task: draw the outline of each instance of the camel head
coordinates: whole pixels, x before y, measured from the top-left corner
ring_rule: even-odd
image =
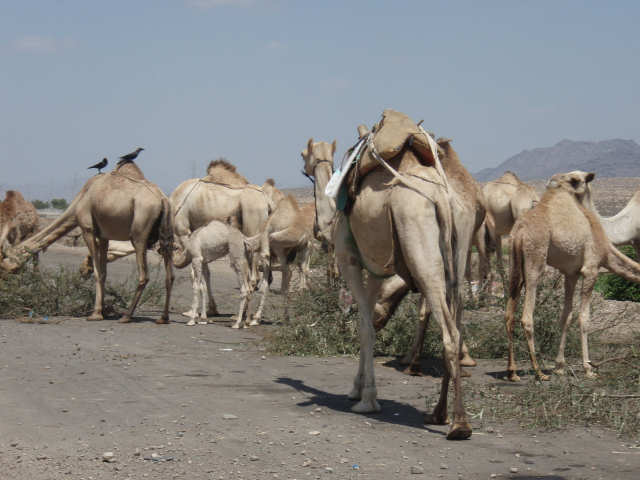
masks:
[[[326,142],[314,142],[312,137],[310,138],[306,148],[300,153],[304,162],[304,173],[309,176],[314,176],[316,166],[321,163],[328,163],[331,167],[331,172],[333,169],[333,159],[336,149],[337,144],[335,140],[330,144]]]
[[[591,197],[590,182],[595,178],[595,173],[575,170],[567,173],[561,173],[553,175],[547,184],[547,189],[562,189],[572,194],[578,201],[580,203],[587,208],[594,209]]]
[[[268,178],[261,187],[263,191],[269,198],[274,207],[282,200],[286,197],[280,190],[275,187],[275,182],[272,178]]]

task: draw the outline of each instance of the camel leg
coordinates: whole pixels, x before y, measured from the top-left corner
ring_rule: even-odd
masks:
[[[289,263],[287,261],[287,256],[285,250],[277,249],[275,253],[281,266],[282,277],[280,293],[284,296],[284,311],[283,316],[285,321],[289,321],[289,295],[291,275],[291,271]]]
[[[201,301],[205,301],[206,292],[204,292],[203,277],[203,261],[202,257],[193,257],[191,263],[191,271],[193,295],[191,310],[188,312],[190,319],[187,323],[187,325],[191,326],[196,324],[196,320],[199,316]],[[206,306],[203,306],[202,313],[206,315]]]
[[[375,299],[382,282],[380,278],[368,275],[366,288],[363,284],[364,280],[357,253],[353,249],[353,243],[349,241],[350,235],[346,217],[340,216],[335,230],[336,242],[336,257],[341,273],[358,304],[360,316],[360,350],[358,371],[354,379],[353,388],[347,397],[352,400],[360,400],[352,407],[352,411],[359,413],[368,413],[380,411],[380,406],[377,400],[377,391],[375,383],[373,352],[375,336],[372,320],[372,316]]]
[[[420,360],[426,331],[429,322],[430,312],[428,304],[425,297],[421,295],[419,314],[419,321],[416,330],[412,347],[400,362],[409,366],[405,369],[405,373],[413,375],[417,375],[421,374],[421,367]]]
[[[300,286],[300,290],[306,290],[307,288],[308,279],[310,278],[310,269],[311,251],[310,244],[307,242],[306,246],[302,248],[298,254],[301,258],[299,262],[301,283]]]
[[[520,246],[516,246],[515,241],[512,247],[511,258],[510,289],[505,310],[505,323],[508,342],[508,364],[507,369],[508,379],[515,382],[521,380],[517,373],[517,369],[514,352],[513,337],[515,313],[524,283],[523,276]]]
[[[83,230],[82,235],[89,250],[93,265],[93,271],[96,282],[96,293],[93,313],[86,319],[90,321],[98,321],[104,319],[103,314],[104,282],[105,276],[102,271],[102,265],[100,261],[99,245],[98,241],[93,232]]]
[[[533,316],[535,308],[535,304],[538,281],[544,267],[540,268],[536,268],[532,265],[525,266],[525,296],[521,321],[527,342],[530,359],[533,369],[538,380],[544,381],[549,380],[549,376],[542,373],[536,358],[534,336],[534,320]]]
[[[270,270],[269,267],[266,267],[268,270],[264,272],[264,274],[260,281],[260,283],[258,287],[261,297],[257,310],[252,314],[250,324],[248,325],[252,326],[259,325],[261,322],[262,313],[264,308],[265,302],[269,289],[268,274],[270,274]]]
[[[597,279],[598,267],[591,268],[583,267],[582,271],[583,279],[581,293],[581,299],[580,310],[578,318],[578,323],[580,328],[583,362],[583,366],[585,370],[585,374],[588,378],[592,378],[596,376],[590,363],[588,341],[588,334],[587,330],[590,319],[590,307],[593,289]]]
[[[246,328],[247,326],[245,321],[249,304],[250,296],[250,288],[247,282],[243,281],[241,287],[241,297],[238,315],[236,321],[231,327],[235,329]]]
[[[578,277],[575,275],[565,275],[565,290],[563,311],[560,318],[561,332],[560,342],[557,355],[555,361],[555,366],[554,373],[560,375],[564,375],[565,371],[564,368],[566,363],[565,360],[565,351],[566,339],[571,320],[573,302],[573,298]]]
[[[165,268],[165,302],[162,315],[160,319],[156,320],[156,324],[164,324],[169,323],[169,312],[172,288],[174,280],[173,271],[173,264],[172,253],[168,251],[163,251],[162,255]]]
[[[192,263],[191,263],[190,268],[190,274],[192,282],[192,287],[194,291],[194,298],[193,300],[191,309],[182,313],[185,316],[193,319],[194,318],[196,314],[196,309],[195,311],[196,305],[195,293],[196,285],[196,275],[195,270]]]
[[[478,230],[478,240],[476,244],[478,255],[479,278],[478,279],[478,293],[485,291],[487,287],[489,279],[489,272],[490,268],[489,257],[484,231],[485,227]]]
[[[123,314],[120,320],[120,323],[126,323],[130,322],[136,307],[148,282],[148,273],[146,253],[147,253],[146,246],[146,240],[147,236],[144,236],[144,241],[136,241],[132,242],[136,252],[136,259],[138,274],[138,283],[134,297],[127,313]]]
[[[210,271],[209,266],[206,262],[203,266],[202,271],[207,290],[208,300],[209,305],[206,311],[206,316],[218,316],[219,312],[213,295],[212,288],[211,274]]]
[[[502,236],[497,235],[495,240],[496,244],[496,263],[497,269],[501,279],[503,290],[504,295],[507,296],[507,288],[506,277],[503,260],[502,243]]]
[[[378,331],[385,327],[397,308],[401,301],[406,295],[410,289],[406,282],[397,274],[387,279],[382,283],[375,307],[373,321],[375,330]]]
[[[403,232],[400,243],[404,260],[414,282],[425,298],[433,316],[438,322],[441,328],[444,347],[444,357],[445,367],[448,373],[444,375],[441,389],[442,395],[432,414],[424,414],[424,423],[441,424],[447,423],[447,399],[449,380],[453,381],[454,400],[453,404],[454,414],[453,422],[447,436],[448,439],[465,439],[471,435],[472,429],[467,420],[462,399],[460,361],[461,337],[458,323],[459,317],[456,313],[451,311],[447,301],[447,290],[452,287],[446,283],[443,250],[423,247],[426,245],[440,245],[442,231],[438,228],[439,224],[434,209],[425,206],[419,222],[416,222],[415,206],[403,205],[392,210],[394,225],[397,230]],[[421,242],[402,241],[405,238],[410,239],[421,238]],[[459,295],[456,290],[452,295]]]

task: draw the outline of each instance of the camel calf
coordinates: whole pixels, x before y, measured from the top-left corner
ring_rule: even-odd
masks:
[[[241,298],[238,316],[232,328],[244,328],[251,294],[255,291],[258,280],[256,276],[252,275],[251,263],[254,253],[259,252],[261,260],[265,263],[269,260],[268,244],[264,249],[263,235],[258,235],[251,237],[246,237],[237,228],[215,220],[197,229],[188,237],[184,239],[184,258],[175,266],[184,267],[190,260],[194,294],[191,310],[185,314],[191,317],[187,325],[195,325],[197,317],[203,322],[207,322],[207,311],[211,290],[210,276],[207,264],[228,254],[231,266],[238,278],[241,291]],[[253,320],[249,325],[256,325],[260,322]]]
[[[548,376],[543,374],[536,360],[533,331],[533,316],[538,281],[547,264],[555,268],[565,275],[565,293],[564,306],[560,319],[562,330],[556,362],[555,373],[563,374],[565,365],[564,349],[571,317],[574,292],[578,278],[582,275],[581,302],[578,320],[581,336],[583,364],[587,377],[593,377],[594,373],[589,359],[587,329],[590,313],[591,295],[601,266],[631,281],[640,283],[640,264],[634,262],[617,250],[606,236],[592,202],[589,183],[593,180],[595,174],[578,171],[552,176],[540,202],[515,222],[512,232],[510,291],[505,313],[506,329],[509,343],[508,376],[511,381],[518,381],[513,345],[514,315],[522,287],[525,287],[524,307],[521,321],[526,335],[532,366],[539,380],[549,380]]]

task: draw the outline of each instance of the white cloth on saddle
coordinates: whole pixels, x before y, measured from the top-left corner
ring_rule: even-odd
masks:
[[[357,144],[353,147],[340,166],[332,175],[325,188],[325,194],[335,200],[338,195],[346,177],[361,152],[366,144],[367,135],[359,140]]]

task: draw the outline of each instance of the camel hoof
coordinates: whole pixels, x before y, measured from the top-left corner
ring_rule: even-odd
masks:
[[[250,323],[249,322],[249,326],[255,326],[260,325],[260,320],[258,319],[252,319]]]
[[[586,377],[589,378],[593,379],[598,377],[597,373],[596,373],[592,371],[586,371],[585,374]]]
[[[553,373],[557,375],[564,376],[565,374],[565,369],[563,368],[557,368],[553,370]]]
[[[214,310],[208,310],[207,312],[207,316],[218,316],[220,315],[218,310],[216,309],[212,309]]]
[[[431,413],[423,413],[423,423],[430,425],[445,425],[449,423],[449,420],[446,415],[444,416],[438,413],[435,412]]]
[[[381,411],[381,407],[376,400],[364,401],[361,400],[352,407],[351,410],[356,413],[376,413]]]
[[[104,318],[102,314],[98,313],[92,313],[88,318],[87,316],[87,321],[100,321],[104,320]]]
[[[195,312],[192,310],[188,310],[190,311],[183,312],[182,315],[191,318],[195,316]]]
[[[119,323],[129,323],[131,320],[130,316],[126,315],[124,315],[119,319]]]
[[[508,380],[512,382],[519,382],[520,380],[520,378],[515,372],[511,371],[508,375]]]
[[[192,326],[196,324],[195,320],[194,319],[190,319],[187,323],[186,325],[188,326]]]
[[[471,357],[468,355],[464,355],[460,360],[460,366],[469,367],[473,367],[477,366],[477,362]]]
[[[245,328],[239,323],[234,323],[231,327],[231,328],[236,329]]]
[[[472,433],[472,429],[471,425],[467,422],[455,422],[452,426],[447,436],[447,440],[461,440],[468,439]]]
[[[540,373],[541,374],[537,374],[536,376],[539,381],[549,381],[551,376]]]
[[[168,324],[170,323],[169,318],[161,317],[154,322],[157,324]]]

